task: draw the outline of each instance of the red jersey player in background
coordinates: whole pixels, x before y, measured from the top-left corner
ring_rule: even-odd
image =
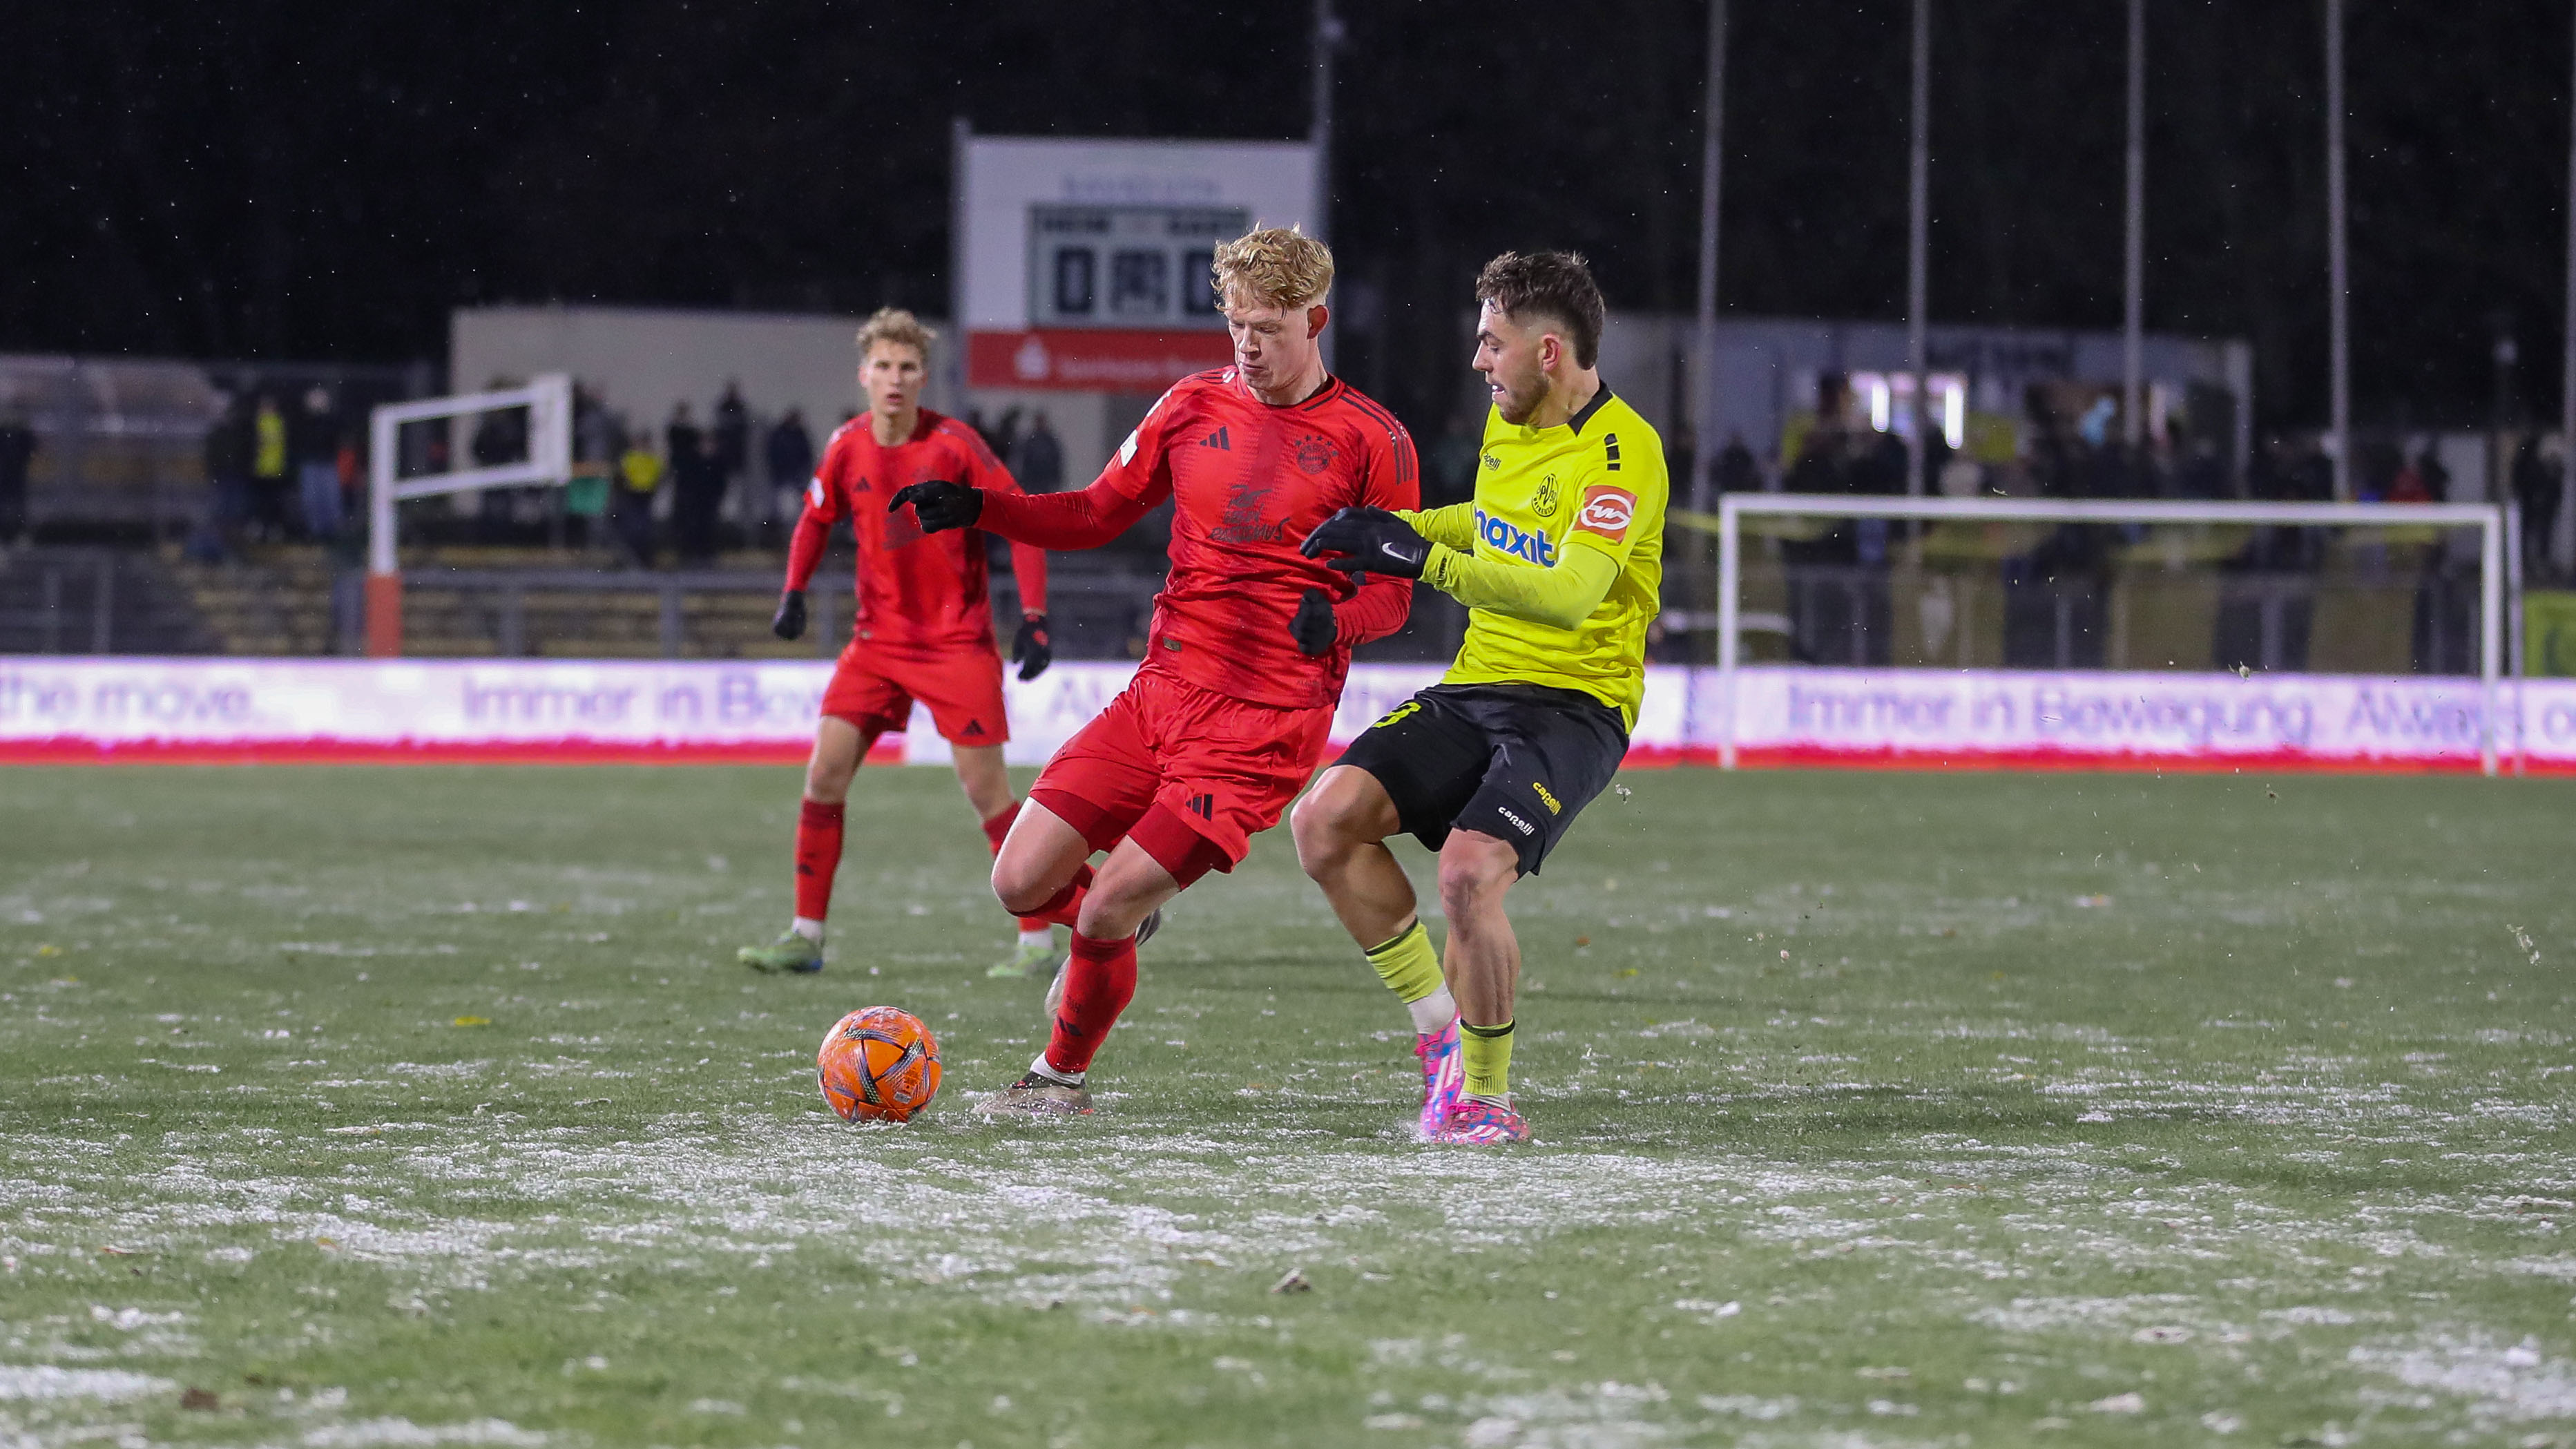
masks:
[[[1274,825],[1319,764],[1353,646],[1395,632],[1409,613],[1411,581],[1375,576],[1363,585],[1300,554],[1304,533],[1344,506],[1414,508],[1420,490],[1413,442],[1392,414],[1326,372],[1318,343],[1334,264],[1325,246],[1292,230],[1261,229],[1216,248],[1213,274],[1234,345],[1234,365],[1183,379],[1159,400],[1094,483],[1081,493],[1024,496],[929,480],[899,492],[928,531],[972,527],[1048,548],[1094,548],[1115,538],[1167,497],[1176,499],[1167,582],[1157,598],[1143,663],[1128,688],[1050,760],[996,858],[993,886],[1007,909],[1072,925],[1071,955],[1049,997],[1051,1040],[1023,1077],[978,1105],[985,1115],[1089,1112],[1084,1076],[1098,1046],[1134,993],[1140,933],[1150,935],[1162,904],[1212,869],[1229,871],[1246,855],[1249,837]]]
[[[953,749],[956,773],[993,849],[998,851],[1020,803],[1012,797],[1001,748],[1008,737],[1002,674],[991,616],[984,538],[974,530],[934,539],[881,502],[905,486],[928,478],[965,478],[997,495],[1016,496],[1018,486],[973,428],[919,406],[933,334],[905,310],[879,310],[859,333],[861,386],[869,411],[839,428],[828,443],[791,542],[785,589],[772,629],[783,639],[799,638],[807,622],[804,593],[836,522],[848,517],[857,536],[857,614],[823,702],[796,835],[795,919],[774,944],[741,949],[741,962],[762,971],[813,972],[822,968],[824,925],[843,840],[845,800],[852,777],[880,733],[904,730],[917,699]],[[1011,650],[1023,680],[1035,678],[1049,663],[1044,550],[1024,544],[1012,549],[1022,614]],[[1016,954],[988,974],[1018,977],[1058,965],[1049,921],[1024,918]]]

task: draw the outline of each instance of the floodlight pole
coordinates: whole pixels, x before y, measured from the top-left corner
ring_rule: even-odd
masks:
[[[2350,362],[2344,65],[2344,0],[2326,0],[2327,138],[2330,286],[2331,441],[2335,498],[2340,501],[2352,500]]]
[[[1332,185],[1334,54],[1345,34],[1331,0],[1315,0],[1312,46],[1310,136],[1313,171],[1310,235],[1329,244]],[[1335,339],[1329,328],[1319,340],[1323,359],[1328,370],[1333,364]]]
[[[1690,492],[1694,507],[1705,511],[1717,487],[1717,297],[1727,30],[1727,0],[1709,0],[1707,75],[1705,87],[1699,251],[1697,260],[1696,343],[1698,370],[1694,392],[1693,469]]]
[[[2144,434],[2143,363],[2143,290],[2145,179],[2145,0],[2129,0],[2127,100],[2126,229],[2124,277],[2123,395],[2124,439],[2135,463]]]
[[[2561,435],[2562,445],[2562,496],[2556,538],[2541,541],[2562,568],[2576,567],[2576,101],[2571,101],[2570,187],[2569,191],[2567,301],[2564,322],[2564,359],[2562,381]],[[2568,547],[2558,547],[2559,539],[2570,539]],[[2571,85],[2571,96],[2576,98],[2576,84]]]
[[[1907,493],[1925,494],[1926,430],[1930,413],[1926,382],[1926,317],[1928,278],[1930,0],[1914,0],[1910,132],[1907,365],[1913,384],[1912,412],[1907,440]]]

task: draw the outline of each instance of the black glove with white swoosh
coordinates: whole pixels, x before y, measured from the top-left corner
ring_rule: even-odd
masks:
[[[1327,566],[1353,575],[1372,573],[1415,579],[1421,578],[1431,545],[1411,525],[1390,511],[1371,507],[1345,507],[1315,529],[1301,544],[1301,553],[1310,559],[1326,554],[1341,555],[1323,560]]]

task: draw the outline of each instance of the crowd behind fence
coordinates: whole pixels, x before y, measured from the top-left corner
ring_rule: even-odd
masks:
[[[1748,626],[1756,652],[1823,664],[1986,663],[2011,667],[2230,667],[2455,672],[2467,666],[2477,559],[2461,536],[2273,527],[2192,530],[2067,524],[1965,543],[1943,525],[1847,518],[1773,527],[1748,554]],[[398,369],[248,370],[49,361],[0,376],[0,545],[24,536],[77,489],[99,523],[132,518],[203,563],[224,564],[277,544],[323,544],[343,571],[355,568],[370,441],[362,420],[373,404],[424,389],[425,377]],[[833,420],[766,411],[732,384],[657,419],[638,419],[577,388],[572,486],[500,488],[403,504],[405,541],[548,551],[527,566],[431,571],[412,581],[474,599],[494,653],[525,653],[547,642],[528,601],[642,590],[659,599],[774,592],[780,552]],[[2132,449],[2100,397],[2073,411],[2037,395],[2005,443],[1973,421],[1957,445],[1939,428],[1927,438],[1929,492],[1958,497],[2325,500],[2335,470],[2311,438],[2266,439],[2242,469],[2178,414]],[[1769,457],[1730,438],[1712,469],[1718,488],[1868,497],[1906,493],[1903,428],[1859,415],[1847,388],[1831,377]],[[1054,586],[1068,657],[1114,657],[1140,637],[1168,537],[1168,511],[1101,554],[1060,558]],[[2547,583],[2564,464],[2552,439],[2499,433],[2474,485],[2520,508],[2525,573]],[[527,414],[507,409],[404,428],[398,472],[418,476],[526,456]],[[2444,502],[2469,490],[2430,435],[2386,435],[2357,444],[2354,477],[2363,501]],[[1675,663],[1712,658],[1716,615],[1704,545],[1678,532],[1654,652]],[[45,650],[82,647],[112,611],[88,601],[110,595],[57,570],[51,590],[22,580],[6,607],[52,621],[19,636]],[[1033,492],[1065,486],[1065,447],[1044,412],[1016,409],[972,422]],[[1380,657],[1438,657],[1463,623],[1426,593],[1424,621]],[[1445,435],[1425,447],[1427,491],[1462,497],[1474,454]],[[331,584],[332,639],[356,639],[360,592],[346,576]],[[700,649],[681,603],[663,603],[657,642],[671,656]]]

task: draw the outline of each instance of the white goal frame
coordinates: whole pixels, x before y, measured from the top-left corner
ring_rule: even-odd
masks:
[[[401,584],[397,544],[397,502],[503,486],[562,485],[571,479],[573,455],[572,382],[566,373],[539,374],[526,385],[377,406],[372,410],[368,566],[366,605],[368,654],[378,657],[397,657],[402,651]],[[398,476],[400,428],[406,423],[476,416],[521,407],[529,409],[528,457],[521,462],[403,477]]]
[[[1718,600],[1719,762],[1724,769],[1737,767],[1741,520],[1748,516],[2088,523],[2201,523],[2304,526],[2475,526],[2480,532],[2479,656],[2483,701],[2480,729],[2480,767],[2487,776],[2498,774],[2498,714],[2510,591],[2517,615],[2520,579],[2508,576],[2509,510],[2497,503],[2267,503],[1862,496],[1728,492],[1715,516],[1676,511],[1675,521],[1717,533],[1719,554]]]

